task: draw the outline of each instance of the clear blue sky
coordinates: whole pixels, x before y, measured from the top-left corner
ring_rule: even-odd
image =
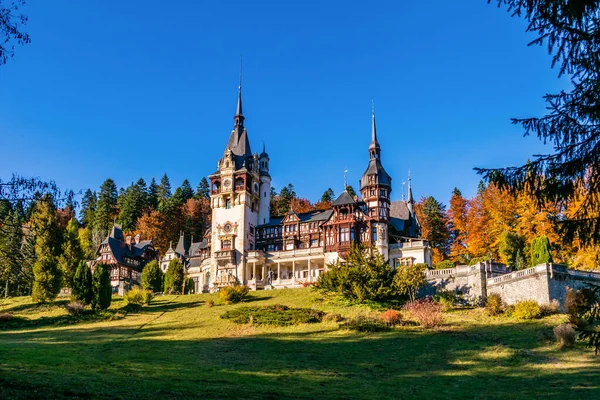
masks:
[[[530,155],[550,151],[535,138],[521,138],[521,128],[510,124],[509,118],[541,115],[545,110],[542,95],[562,89],[566,81],[558,79],[545,48],[526,46],[533,36],[524,32],[527,24],[484,0],[436,1],[204,1],[30,0],[26,8],[32,44],[17,48],[15,58],[0,68],[0,175],[5,180],[13,173],[55,180],[62,189],[96,189],[110,176],[121,188],[140,178],[161,177],[166,171],[174,189],[187,177],[193,186],[215,170],[233,125],[240,58],[243,53],[244,113],[253,151],[260,151],[264,140],[271,158],[271,173],[275,188],[293,182],[299,195],[314,201],[330,186],[338,195],[343,188],[343,168],[348,167],[348,182],[357,189],[360,176],[367,167],[371,105],[374,98],[383,164],[394,180],[392,198],[401,199],[402,183],[410,167],[415,196],[432,195],[446,203],[454,186],[472,197],[480,179],[472,168],[522,164]]]

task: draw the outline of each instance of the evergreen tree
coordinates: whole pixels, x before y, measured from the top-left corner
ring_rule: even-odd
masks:
[[[100,263],[95,266],[95,269],[92,278],[92,290],[93,292],[91,304],[94,310],[102,310],[106,309],[110,306],[112,299],[112,289],[110,279],[110,266],[105,264]]]
[[[59,263],[63,277],[64,282],[62,283],[67,287],[72,288],[73,281],[73,277],[78,266],[84,257],[79,241],[79,225],[74,217],[69,222],[64,232],[63,236],[62,253],[59,257]]]
[[[450,235],[448,227],[448,222],[445,205],[444,205],[431,196],[422,199],[416,206],[416,210],[417,217],[421,224],[422,232],[422,236],[429,242],[434,254],[434,264],[446,258],[449,253],[450,243]]]
[[[79,216],[82,225],[85,226],[93,225],[94,219],[94,215],[97,205],[97,195],[89,189],[87,189],[82,199],[81,204],[81,208]]]
[[[355,198],[357,195],[355,191],[351,185],[347,185],[345,190],[346,190],[349,195],[353,198]]]
[[[579,186],[584,180],[590,189],[589,195],[585,196],[578,211],[568,219],[559,221],[567,243],[577,238],[584,244],[600,244],[600,217],[596,213],[600,208],[600,197],[595,195],[600,192],[600,160],[598,156],[600,145],[600,92],[597,87],[600,80],[600,59],[598,55],[598,44],[600,40],[600,2],[583,0],[530,1],[519,0],[498,0],[499,5],[505,4],[512,16],[522,17],[528,22],[527,30],[538,35],[532,44],[547,44],[549,52],[552,56],[552,66],[559,65],[559,75],[570,75],[570,88],[555,94],[545,95],[548,114],[537,118],[513,119],[513,123],[523,126],[525,135],[534,134],[541,140],[553,144],[554,153],[536,156],[535,160],[522,166],[496,169],[477,169],[485,178],[517,193],[524,191],[534,196],[539,203],[568,201],[576,195]]]
[[[73,283],[71,287],[72,289],[71,293],[74,300],[79,301],[85,304],[90,304],[92,300],[93,295],[92,286],[92,274],[86,262],[82,260],[79,263],[75,273],[73,277]]]
[[[106,235],[113,224],[113,220],[117,215],[117,203],[118,199],[117,188],[113,180],[109,178],[102,185],[98,197],[97,205],[94,217],[94,227]]]
[[[160,184],[157,189],[158,208],[157,208],[159,212],[166,215],[170,212],[171,208],[171,204],[170,200],[172,195],[171,192],[171,186],[167,174],[165,174],[161,180]]]
[[[160,268],[157,261],[153,260],[144,266],[142,273],[141,280],[142,288],[146,290],[150,290],[156,293],[163,290],[163,273]]]
[[[16,208],[9,210],[10,205],[5,202],[6,210],[0,210],[0,278],[4,283],[4,296],[8,297],[11,284],[18,284],[19,280],[19,273],[22,267],[23,259],[21,250],[21,246],[23,235],[21,223],[21,219],[19,212]]]
[[[553,261],[550,242],[546,236],[541,236],[534,239],[531,244],[531,267],[541,264],[548,263],[552,263]]]
[[[501,236],[500,240],[499,251],[502,262],[517,269],[522,260],[521,259],[525,251],[526,242],[524,237],[513,231],[505,231]]]
[[[142,215],[147,206],[148,200],[146,185],[144,180],[140,178],[136,183],[129,186],[119,198],[118,202],[119,208],[119,214],[118,221],[122,226],[123,230],[128,231],[134,230],[138,220]]]
[[[296,194],[294,188],[292,184],[288,184],[288,185],[282,188],[278,196],[277,201],[277,214],[282,215],[286,214],[291,208],[292,200],[296,198]]]
[[[35,249],[36,259],[33,266],[34,281],[32,295],[33,300],[38,303],[44,303],[53,300],[57,296],[61,289],[62,279],[61,272],[58,263],[58,254],[60,250],[61,242],[60,233],[57,222],[56,215],[56,210],[51,197],[47,195],[37,202],[32,217],[32,222],[36,237]]]
[[[183,283],[184,279],[184,269],[183,265],[180,260],[175,258],[170,261],[167,271],[164,277],[164,292],[169,294],[176,293],[181,293]]]
[[[148,206],[150,210],[156,210],[158,206],[158,193],[159,189],[154,178],[153,177],[149,186],[148,185],[147,198],[147,206]]]
[[[335,196],[334,191],[330,188],[328,188],[323,194],[321,198],[321,202],[332,202],[335,200]]]
[[[196,199],[199,200],[203,198],[209,199],[210,197],[210,187],[206,177],[203,177],[200,182],[197,188],[195,196]]]

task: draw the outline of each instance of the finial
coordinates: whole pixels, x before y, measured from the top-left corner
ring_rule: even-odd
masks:
[[[372,114],[374,114],[374,99],[372,99]]]
[[[241,93],[242,81],[242,54],[240,54],[240,67],[239,82],[239,86],[238,88]]]
[[[403,179],[402,184],[402,201],[405,201],[405,187],[406,183]]]
[[[264,140],[263,143],[263,153],[266,153],[266,146]]]
[[[348,173],[347,167],[345,167],[344,174],[344,191],[346,191],[347,187],[347,171]]]

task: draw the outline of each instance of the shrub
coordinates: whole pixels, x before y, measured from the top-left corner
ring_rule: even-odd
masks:
[[[184,288],[184,294],[190,294],[194,293],[195,285],[193,278],[190,277],[190,278],[185,279]]]
[[[439,292],[435,295],[434,300],[441,305],[444,311],[450,310],[455,304],[457,300],[456,294],[452,291],[444,290]]]
[[[16,318],[10,313],[0,313],[0,323],[7,322],[8,322],[12,320]]]
[[[92,287],[92,274],[90,270],[85,261],[81,261],[78,266],[73,278],[72,293],[72,299],[78,302],[82,302],[85,304],[90,304],[92,299],[93,294]]]
[[[128,291],[127,291],[123,297],[123,300],[126,305],[132,304],[133,305],[149,305],[153,297],[153,294],[151,290],[144,289],[138,288],[140,287],[136,287]]]
[[[485,309],[489,316],[496,316],[500,315],[503,311],[504,305],[501,296],[495,293],[488,295],[485,304]]]
[[[408,303],[404,305],[403,310],[407,311],[419,324],[425,328],[432,328],[437,326],[441,323],[442,317],[442,306],[428,299],[424,299]]]
[[[355,302],[376,301],[386,300],[394,296],[393,279],[394,273],[390,265],[379,252],[371,250],[362,245],[353,244],[345,262],[338,260],[334,264],[329,264],[326,272],[320,275],[316,286],[318,290],[342,296],[347,299]]]
[[[343,317],[340,315],[342,314],[332,313],[328,313],[324,315],[322,319],[323,322],[339,322],[343,320]]]
[[[381,319],[389,326],[393,326],[401,324],[402,320],[402,317],[400,312],[396,310],[391,309],[386,311],[381,314]]]
[[[563,323],[563,324],[556,326],[553,331],[558,343],[559,348],[571,347],[574,345],[576,337],[576,332],[573,324],[569,323]]]
[[[453,268],[455,267],[455,263],[453,261],[449,260],[443,260],[445,261],[441,261],[435,264],[435,269],[446,269]]]
[[[247,295],[248,295],[249,289],[247,286],[243,286],[227,286],[222,288],[219,292],[219,297],[223,300],[225,304],[232,304],[240,302],[246,299]]]
[[[302,282],[302,287],[306,288],[307,287],[315,287],[317,286],[317,282],[307,280]]]
[[[551,303],[547,304],[544,304],[540,305],[540,307],[544,316],[558,314],[560,311],[560,306],[558,300],[554,299]]]
[[[85,304],[79,301],[72,301],[65,306],[65,307],[68,312],[72,315],[77,316],[81,314],[85,311]]]
[[[346,321],[346,322],[340,326],[351,330],[362,332],[379,332],[384,331],[390,329],[382,319],[377,317],[366,315],[360,315]]]
[[[427,264],[421,263],[412,265],[399,267],[396,271],[393,281],[393,284],[398,293],[402,295],[407,295],[412,303],[416,300],[416,296],[420,288],[426,284],[424,273],[428,267]]]
[[[179,259],[175,258],[170,261],[170,262],[166,273],[164,277],[164,292],[167,294],[177,294],[181,293],[182,288],[184,281],[184,269],[183,265]]]
[[[213,307],[215,303],[214,300],[210,299],[205,302],[205,307],[209,308]]]
[[[112,299],[112,290],[109,270],[110,266],[101,263],[96,265],[92,278],[92,288],[93,294],[91,303],[93,310],[102,310],[106,309],[110,306]]]
[[[163,291],[163,284],[164,274],[160,268],[156,260],[152,260],[143,267],[141,279],[142,289],[150,290],[156,293]]]
[[[227,311],[221,318],[230,320],[236,323],[241,324],[253,323],[259,325],[266,325],[285,326],[294,325],[302,323],[314,323],[322,321],[324,314],[322,311],[305,308],[290,308],[286,306],[277,304],[258,307],[242,307],[232,310]]]
[[[524,320],[530,320],[540,318],[542,315],[542,310],[536,301],[532,300],[526,300],[518,302],[514,305],[514,311],[512,312],[512,316],[517,319]]]

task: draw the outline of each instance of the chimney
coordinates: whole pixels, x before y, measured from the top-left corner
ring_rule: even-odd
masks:
[[[135,243],[138,244],[140,243],[141,239],[141,234],[138,233],[135,237]]]
[[[125,240],[125,241],[127,245],[131,245],[132,240],[132,236],[127,236]]]

